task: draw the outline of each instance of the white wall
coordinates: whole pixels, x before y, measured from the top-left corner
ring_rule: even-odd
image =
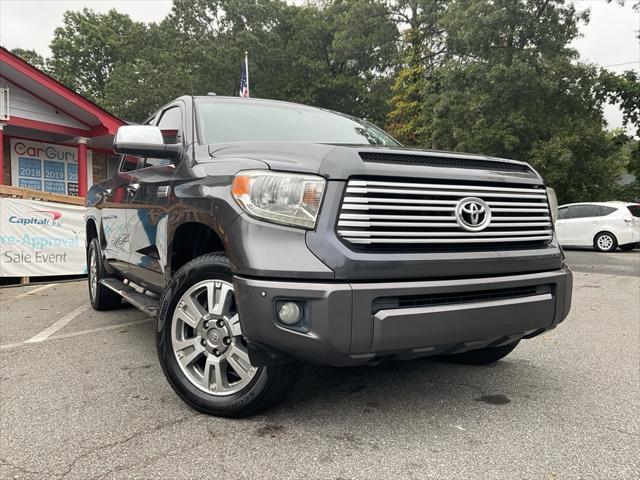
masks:
[[[36,97],[12,83],[0,77],[0,87],[4,88],[9,87],[9,93],[10,115],[31,120],[50,123],[63,126],[84,129],[88,129],[87,126]]]

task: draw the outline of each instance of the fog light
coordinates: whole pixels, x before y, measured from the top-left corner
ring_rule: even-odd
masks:
[[[295,302],[289,301],[281,304],[278,310],[278,319],[284,324],[289,325],[293,325],[299,322],[301,317],[301,310],[299,305]]]

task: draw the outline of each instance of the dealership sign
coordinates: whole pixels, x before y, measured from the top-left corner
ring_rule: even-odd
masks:
[[[10,146],[11,158],[12,185],[20,187],[46,191],[52,193],[77,196],[78,192],[78,177],[77,148],[40,142],[11,138]],[[92,158],[90,149],[87,153],[87,171],[92,173]],[[91,184],[91,179],[89,174],[89,187]]]
[[[13,198],[0,198],[0,277],[49,276],[82,274],[86,273],[85,247],[84,208],[80,206]]]

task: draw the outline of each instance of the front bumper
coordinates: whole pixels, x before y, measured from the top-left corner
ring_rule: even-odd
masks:
[[[567,316],[571,305],[572,276],[567,267],[555,271],[494,277],[445,280],[350,283],[287,281],[277,281],[236,276],[234,282],[243,333],[255,347],[286,354],[294,358],[317,364],[339,366],[364,364],[382,357],[410,358],[419,356],[460,353],[465,351],[510,343],[522,338],[529,338],[553,328]],[[295,300],[304,304],[305,324],[303,331],[289,329],[277,322],[275,303],[279,300]]]

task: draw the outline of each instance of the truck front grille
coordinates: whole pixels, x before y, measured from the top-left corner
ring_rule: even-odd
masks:
[[[441,182],[437,180],[417,181],[389,181],[362,179],[353,179],[348,182],[341,206],[337,226],[337,233],[344,241],[362,247],[419,247],[440,248],[540,245],[548,243],[552,238],[552,224],[546,193],[543,187],[514,184],[505,184]],[[489,223],[480,231],[468,231],[460,220],[455,207],[477,198],[486,204],[491,215]]]

